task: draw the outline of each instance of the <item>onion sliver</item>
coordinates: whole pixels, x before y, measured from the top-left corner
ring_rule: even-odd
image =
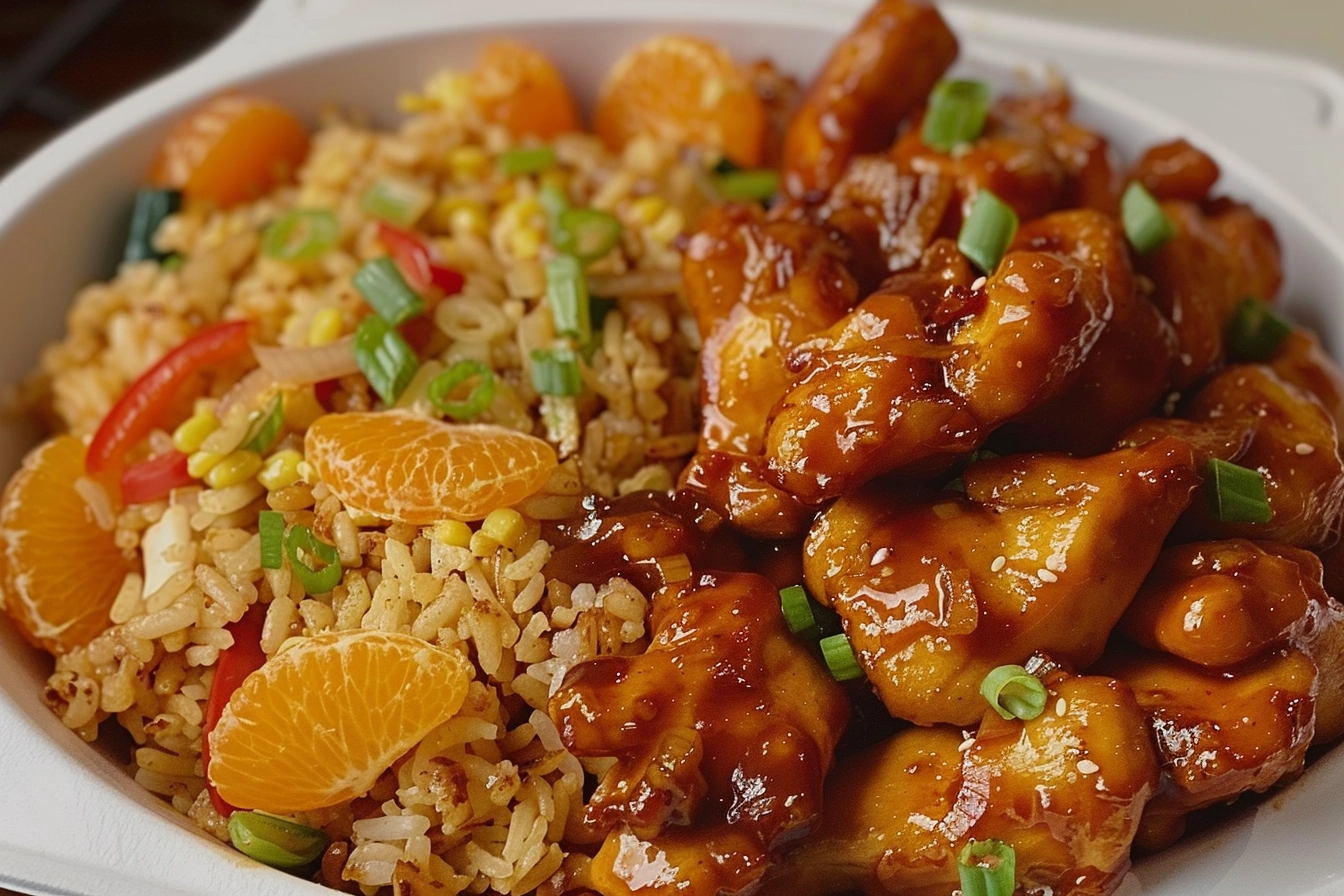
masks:
[[[296,385],[314,383],[360,372],[352,346],[353,334],[322,346],[296,348],[254,345],[253,352],[260,365],[273,376],[276,381]]]

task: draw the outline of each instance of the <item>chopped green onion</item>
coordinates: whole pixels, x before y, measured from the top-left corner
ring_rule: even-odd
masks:
[[[283,403],[282,394],[277,392],[266,411],[258,415],[242,445],[243,450],[265,453],[274,443],[279,434],[284,422]]]
[[[493,401],[497,386],[496,376],[492,370],[482,362],[474,360],[460,360],[437,375],[428,383],[427,394],[430,401],[439,411],[456,420],[466,420],[477,416],[487,409]],[[472,377],[477,377],[478,381],[466,398],[461,400],[453,400],[448,397],[456,387]]]
[[[1047,697],[1046,689],[1040,680],[1020,665],[1000,665],[987,674],[980,687],[980,691],[993,709],[1004,719],[1031,720],[1040,715],[1044,708]]]
[[[130,262],[147,260],[162,261],[167,255],[154,247],[153,239],[162,222],[181,208],[182,192],[174,189],[141,189],[135,193],[122,260]]]
[[[498,158],[498,168],[501,173],[510,177],[534,174],[552,167],[556,162],[556,153],[552,147],[543,145],[534,147],[520,147],[505,151]]]
[[[602,257],[618,244],[623,229],[619,220],[608,212],[591,208],[565,208],[558,213],[551,236],[552,242],[557,251],[572,255],[585,264]]]
[[[235,810],[228,818],[228,833],[233,846],[247,856],[272,867],[287,870],[298,869],[315,862],[327,848],[330,838],[322,831],[293,821],[257,811]]]
[[[1012,847],[998,840],[989,839],[981,841],[971,840],[959,853],[957,863],[962,896],[1012,896],[1016,889],[1015,872],[1015,853]]]
[[[175,252],[165,256],[159,265],[163,271],[175,271],[180,269],[185,263],[185,256]]]
[[[582,390],[582,380],[577,356],[569,347],[557,346],[546,350],[533,350],[531,354],[531,377],[533,385],[537,392],[543,395],[560,396],[577,396]]]
[[[928,107],[921,133],[924,144],[947,153],[959,145],[974,142],[983,132],[990,103],[990,88],[985,82],[972,80],[943,80],[936,85],[930,95]]]
[[[272,510],[262,510],[258,519],[262,569],[279,569],[283,566],[285,521],[282,513]]]
[[[751,169],[749,170],[738,170],[714,176],[713,183],[717,192],[723,199],[742,201],[765,201],[775,196],[779,189],[780,179],[777,171],[770,169]]]
[[[1246,468],[1217,458],[1210,458],[1206,468],[1207,480],[1215,515],[1221,522],[1240,523],[1264,523],[1272,519],[1273,513],[1267,497],[1263,475],[1260,471]]]
[[[547,261],[545,265],[546,293],[556,331],[561,335],[572,337],[581,345],[589,342],[592,334],[588,292],[580,261],[571,255],[561,255]]]
[[[353,347],[357,365],[367,378],[374,390],[387,405],[392,405],[410,382],[419,366],[416,354],[391,324],[378,315],[371,315],[361,322],[355,333]]]
[[[1266,361],[1272,356],[1293,331],[1293,325],[1265,301],[1249,296],[1238,304],[1228,328],[1225,341],[1230,355],[1240,361]]]
[[[1159,248],[1175,235],[1175,227],[1150,192],[1136,181],[1129,184],[1121,198],[1121,219],[1126,236],[1137,253],[1144,254]]]
[[[295,525],[289,529],[284,540],[285,551],[294,575],[309,595],[317,595],[329,593],[341,582],[342,569],[337,548],[318,539],[307,526]],[[322,562],[317,566],[311,565],[304,555]]]
[[[845,634],[836,634],[821,639],[819,643],[824,661],[833,678],[841,682],[860,678],[864,674],[851,643]]]
[[[417,181],[394,177],[383,177],[376,180],[361,197],[360,206],[362,211],[373,217],[380,218],[405,227],[412,225],[422,216],[434,200],[434,193]]]
[[[357,290],[382,318],[392,325],[396,325],[424,313],[426,307],[423,298],[408,285],[394,261],[390,257],[384,256],[367,261],[353,276],[352,282]]]
[[[790,631],[797,634],[816,627],[817,621],[811,607],[811,600],[802,585],[791,585],[779,591],[782,612]]]
[[[267,226],[262,237],[261,252],[265,257],[286,261],[297,261],[318,258],[336,245],[340,235],[340,224],[332,213],[324,209],[298,209],[284,215]]]
[[[990,274],[994,271],[1014,236],[1018,226],[1018,217],[1014,209],[988,190],[982,189],[977,194],[970,212],[964,221],[959,233],[957,243],[959,250],[985,274]]]

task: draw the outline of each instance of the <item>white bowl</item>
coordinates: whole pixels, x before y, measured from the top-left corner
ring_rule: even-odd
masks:
[[[226,86],[244,85],[311,114],[324,99],[366,110],[383,122],[395,121],[394,96],[445,65],[468,65],[483,33],[508,32],[538,45],[557,60],[579,93],[590,95],[614,57],[640,37],[678,29],[715,36],[743,59],[767,54],[804,77],[862,10],[865,0],[547,0],[501,0],[469,4],[447,0],[265,0],[250,19],[214,51],[92,118],[46,147],[0,182],[0,263],[8,320],[0,332],[0,381],[14,382],[36,363],[39,347],[61,333],[64,310],[79,285],[112,272],[129,192],[137,185],[168,122],[192,103]],[[1344,307],[1331,301],[1344,276],[1344,181],[1331,170],[1344,147],[1344,135],[1325,113],[1344,106],[1344,80],[1328,70],[1284,60],[1075,28],[948,6],[946,10],[963,42],[962,69],[1006,83],[1054,64],[1070,78],[1082,118],[1100,127],[1129,158],[1145,145],[1183,134],[1212,152],[1224,169],[1220,190],[1251,201],[1275,222],[1288,254],[1285,305],[1318,328],[1336,352],[1344,345]],[[116,763],[66,730],[39,700],[49,663],[24,645],[6,621],[0,624],[0,884],[35,893],[286,894],[330,892],[245,859],[210,839],[134,783]],[[1344,750],[1317,762],[1302,779],[1240,818],[1137,865],[1120,892],[1161,896],[1218,891],[1221,896],[1344,894],[1344,871],[1335,852],[1344,821]],[[0,472],[7,476],[35,435],[29,426],[11,421],[0,427]]]

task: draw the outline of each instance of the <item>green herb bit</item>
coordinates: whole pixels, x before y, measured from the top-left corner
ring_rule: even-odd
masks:
[[[1159,203],[1144,186],[1136,181],[1130,183],[1121,198],[1121,220],[1127,239],[1136,252],[1145,254],[1161,247],[1175,235],[1175,227],[1162,209]]]
[[[538,349],[531,352],[531,378],[534,387],[539,394],[563,397],[577,396],[582,390],[582,379],[578,358],[572,349],[562,346],[557,346],[550,349]]]
[[[257,811],[236,810],[229,816],[228,831],[233,846],[247,856],[272,867],[285,870],[299,869],[316,861],[329,845],[329,837],[322,831],[293,821]]]
[[[1042,682],[1020,665],[1000,665],[987,674],[980,687],[980,691],[993,709],[1004,719],[1032,720],[1039,716],[1043,710],[1047,699],[1047,692]]]
[[[833,678],[841,682],[857,679],[865,675],[852,645],[846,634],[837,634],[822,638],[818,643],[825,663]]]
[[[283,402],[282,394],[277,392],[273,397],[266,411],[257,414],[249,432],[242,445],[243,449],[263,454],[272,447],[279,435],[284,423]]]
[[[122,260],[129,262],[148,260],[161,261],[168,255],[159,251],[153,244],[153,239],[164,220],[181,209],[182,192],[174,189],[141,189],[135,193],[126,241],[123,249]]]
[[[334,247],[340,238],[340,225],[334,214],[324,209],[300,209],[289,212],[267,226],[262,236],[261,253],[269,258],[285,261],[300,261],[318,258]]]
[[[1237,523],[1264,523],[1272,520],[1273,512],[1268,500],[1263,475],[1260,471],[1247,468],[1216,458],[1210,458],[1206,467],[1206,486],[1209,490],[1215,516],[1220,522]]]
[[[543,145],[534,147],[521,147],[507,150],[498,157],[498,169],[503,175],[511,177],[535,174],[544,171],[556,164],[557,158],[554,149],[549,146]]]
[[[921,134],[924,144],[943,152],[949,152],[959,145],[972,143],[982,135],[987,118],[991,97],[989,85],[981,81],[952,79],[940,81],[931,92],[927,112],[924,119]]]
[[[623,228],[619,220],[610,213],[592,208],[567,208],[559,212],[551,236],[556,251],[574,256],[581,262],[585,264],[604,256],[619,243]]]
[[[963,896],[1012,896],[1016,888],[1015,875],[1015,852],[1011,846],[999,840],[988,839],[983,841],[971,840],[959,853],[957,863],[961,889]]]
[[[794,584],[780,590],[781,609],[788,628],[796,635],[817,627],[817,620],[812,610],[812,602],[803,586]]]
[[[352,282],[356,289],[377,313],[390,324],[397,325],[424,313],[426,306],[423,298],[408,285],[396,264],[390,257],[383,256],[366,262],[353,276]]]
[[[777,171],[769,169],[738,170],[717,175],[713,179],[714,187],[721,197],[728,200],[765,202],[777,194],[780,186],[780,179]]]
[[[467,420],[478,416],[488,408],[494,399],[497,387],[497,380],[493,370],[478,360],[460,360],[435,376],[428,385],[427,394],[432,406],[455,420]],[[457,387],[473,377],[478,379],[465,399],[455,400],[449,397]]]
[[[546,293],[556,331],[561,335],[574,338],[579,345],[587,344],[592,334],[588,290],[580,261],[572,255],[561,255],[547,261],[545,265]]]
[[[262,569],[278,569],[283,566],[285,521],[280,511],[264,510],[259,513],[259,531]]]
[[[363,320],[355,331],[353,346],[357,365],[367,378],[373,389],[387,406],[393,405],[410,382],[419,366],[417,355],[391,324],[378,315],[371,315]]]
[[[410,227],[422,216],[434,200],[433,192],[416,181],[394,177],[383,177],[378,179],[366,190],[360,201],[361,210],[373,217],[379,218],[404,227]]]
[[[285,551],[294,575],[309,596],[330,593],[341,581],[342,569],[337,548],[318,539],[308,527],[297,525],[289,529],[284,540]],[[321,562],[314,566],[305,557]]]
[[[1242,300],[1237,306],[1228,327],[1225,339],[1229,355],[1235,360],[1258,362],[1270,359],[1293,331],[1293,324],[1280,314],[1268,303],[1258,298],[1249,297]]]
[[[1019,221],[1015,211],[990,191],[982,189],[977,194],[970,212],[964,221],[959,233],[957,243],[959,250],[985,274],[992,274],[1015,236]]]

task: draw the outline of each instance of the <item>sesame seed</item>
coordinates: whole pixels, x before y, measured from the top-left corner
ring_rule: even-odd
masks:
[[[1045,566],[1046,569],[1057,573],[1063,569],[1063,563],[1057,554],[1052,554],[1047,559]]]
[[[1051,571],[1045,568],[1038,570],[1037,574],[1041,581],[1048,583],[1053,583],[1058,581],[1058,577]]]
[[[974,744],[975,740],[974,736],[969,736],[958,746],[958,752],[963,753],[969,751]]]
[[[1058,716],[1064,716],[1067,710],[1067,703],[1064,697],[1059,697],[1055,705],[1055,714]]]
[[[874,566],[880,564],[885,561],[889,553],[889,549],[885,546],[877,549],[871,558],[870,565]]]
[[[1300,442],[1295,447],[1295,452],[1299,455],[1309,455],[1315,452],[1315,448],[1310,443]]]
[[[1002,555],[998,555],[993,561],[991,565],[991,571],[996,573],[1002,570],[1006,565],[1006,557]]]
[[[1099,767],[1096,763],[1089,759],[1081,759],[1076,765],[1077,770],[1083,775],[1093,774],[1099,771]]]
[[[984,288],[987,283],[987,277],[981,276],[972,283],[971,288],[973,290],[979,290]]]

